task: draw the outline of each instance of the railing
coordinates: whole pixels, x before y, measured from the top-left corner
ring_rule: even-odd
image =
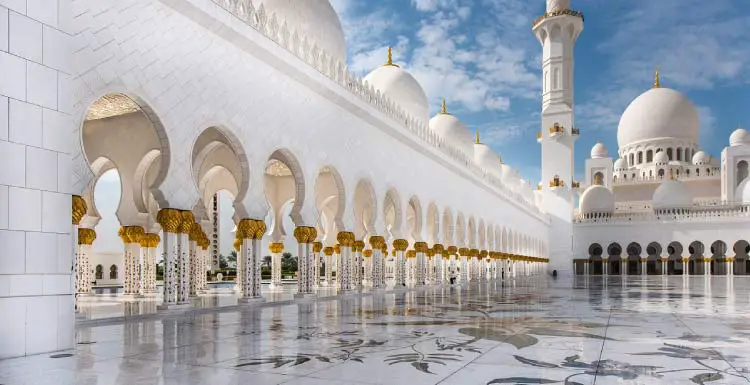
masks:
[[[615,212],[614,214],[604,213],[583,214],[577,213],[574,218],[574,223],[635,223],[669,221],[692,222],[713,222],[719,218],[743,218],[750,217],[750,205],[742,204],[728,204],[726,205],[709,207],[705,206],[695,206],[687,208],[663,210],[648,212]]]
[[[548,222],[549,217],[536,206],[502,184],[500,180],[476,165],[473,160],[457,147],[447,143],[430,129],[427,123],[411,116],[388,97],[362,79],[351,73],[345,65],[322,50],[317,45],[302,34],[289,28],[286,23],[281,26],[274,13],[269,15],[262,4],[256,9],[251,0],[211,0],[254,29],[327,77],[361,100],[367,103],[411,132],[423,142],[435,148],[465,167],[473,174],[497,189],[502,197],[516,202]]]
[[[544,20],[544,19],[558,16],[565,15],[580,17],[585,22],[584,16],[582,12],[566,9],[547,13],[546,12],[541,16],[534,20],[533,27],[534,27]]]
[[[615,179],[613,179],[613,185],[628,185],[659,182],[670,179],[669,175],[661,176],[645,176],[637,175],[643,172],[640,170],[630,170],[626,171],[619,171],[615,173],[622,173],[628,175],[637,174],[635,178],[630,177],[626,178],[619,176]],[[690,180],[713,179],[721,177],[721,171],[719,167],[713,166],[709,167],[710,171],[706,172],[706,166],[695,166],[692,171],[696,167],[700,168],[702,172],[696,174],[692,172],[686,175],[685,170],[691,170],[690,166],[686,167],[683,167],[679,176],[675,175],[675,179],[680,180]]]

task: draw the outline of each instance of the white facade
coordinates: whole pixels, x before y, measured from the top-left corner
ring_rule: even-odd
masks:
[[[85,253],[74,254],[78,225],[95,231],[99,216],[93,201],[93,188],[103,172],[116,167],[123,187],[117,214],[125,247],[120,274],[128,296],[147,293],[159,241],[169,265],[165,286],[165,308],[181,304],[204,287],[208,256],[201,237],[211,230],[209,203],[218,189],[230,191],[242,236],[240,240],[242,304],[257,299],[260,275],[252,270],[264,241],[274,250],[289,235],[299,239],[300,268],[314,261],[312,241],[328,246],[341,242],[343,289],[349,290],[351,255],[362,252],[347,246],[353,240],[375,241],[380,235],[397,250],[396,261],[404,261],[403,244],[422,249],[422,244],[452,246],[475,259],[477,249],[536,258],[546,258],[552,220],[527,183],[523,183],[507,165],[492,164],[490,149],[444,137],[428,123],[422,88],[402,70],[395,75],[369,77],[371,84],[350,74],[345,67],[345,38],[328,0],[303,2],[231,0],[53,0],[57,7],[37,7],[38,2],[0,2],[0,21],[8,20],[9,38],[0,40],[0,194],[0,313],[10,315],[0,320],[0,358],[68,349],[74,345],[74,283],[85,265],[95,270],[97,263]],[[572,128],[572,46],[560,45],[552,33],[551,67],[563,84],[545,93],[545,126],[555,120]],[[562,154],[571,161],[570,169],[544,170],[572,176],[572,137],[543,147],[546,155]],[[300,273],[300,294],[310,293],[310,280]],[[560,17],[580,32],[579,16]],[[284,228],[280,219],[288,213],[296,228]],[[555,235],[569,230],[569,219],[558,224]],[[570,255],[570,247],[551,257]],[[557,28],[544,20],[539,27]],[[268,231],[257,231],[263,220]],[[401,102],[396,95],[410,96]]]
[[[93,283],[98,286],[121,286],[124,282],[123,252],[94,252],[91,261]]]

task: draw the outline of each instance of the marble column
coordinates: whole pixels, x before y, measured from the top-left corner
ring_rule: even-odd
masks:
[[[201,228],[201,235],[198,241],[199,250],[198,248],[200,262],[199,269],[199,284],[198,288],[199,292],[204,292],[208,290],[207,282],[208,284],[207,272],[211,267],[211,262],[209,252],[210,242],[205,232]]]
[[[315,227],[303,226],[297,226],[294,231],[294,236],[298,243],[298,285],[297,298],[304,298],[313,296],[314,278],[316,271],[316,267],[314,262],[313,249],[313,243],[317,236],[317,231]]]
[[[243,240],[241,237],[239,232],[235,232],[236,237],[233,246],[236,253],[236,274],[235,278],[236,286],[235,284],[236,291],[242,295],[244,284],[243,286],[244,268],[244,260],[242,256],[241,257]]]
[[[406,277],[405,282],[406,280],[407,285],[416,285],[416,250],[406,250]]]
[[[124,244],[124,286],[123,291],[125,296],[136,297],[141,295],[140,286],[140,256],[141,258],[140,241],[141,237],[145,234],[143,227],[137,226],[124,226],[119,229],[118,235],[122,240]]]
[[[202,229],[198,223],[193,223],[189,233],[188,232],[189,248],[189,273],[190,277],[189,290],[189,296],[193,297],[197,296],[200,284],[200,274],[202,259],[199,255],[199,248],[198,243],[201,237]]]
[[[425,262],[425,268],[426,270],[425,275],[425,280],[426,284],[434,284],[435,280],[435,254],[434,249],[428,248],[425,254],[426,257]]]
[[[262,257],[260,248],[261,246],[261,240],[266,231],[266,225],[263,220],[251,219],[242,219],[237,226],[237,232],[238,236],[241,240],[241,249],[237,259],[242,258],[242,296],[237,302],[241,304],[250,304],[265,301],[261,295],[261,269]]]
[[[280,242],[270,242],[269,245],[269,249],[271,253],[272,264],[271,265],[271,280],[270,287],[272,290],[276,290],[281,289],[282,285],[282,256],[284,249],[284,244]]]
[[[353,272],[352,276],[353,280],[353,289],[361,289],[363,285],[363,255],[362,255],[365,245],[364,241],[360,240],[355,240],[352,247],[353,257],[353,264],[352,268]]]
[[[363,282],[363,286],[368,286],[373,287],[373,266],[372,262],[373,250],[371,249],[366,249],[362,251],[363,259],[363,265],[364,271]]]
[[[414,246],[415,252],[415,261],[414,261],[416,265],[415,286],[424,286],[426,281],[426,255],[428,248],[427,243],[423,242],[415,242]]]
[[[178,240],[178,233],[182,219],[182,217],[179,210],[166,208],[160,210],[157,216],[157,221],[161,226],[163,231],[162,240],[162,255],[164,262],[163,303],[158,308],[161,310],[167,310],[177,305],[178,280],[178,261],[179,257]]]
[[[726,270],[727,270],[726,275],[732,277],[734,276],[734,262],[735,258],[733,257],[726,256],[725,258]]]
[[[159,244],[161,240],[159,234],[147,233],[142,237],[141,244],[141,252],[143,256],[143,294],[146,295],[152,296],[156,294],[156,248]]]
[[[406,286],[406,259],[405,252],[408,247],[408,241],[402,239],[398,239],[393,241],[393,245],[395,254],[395,274],[394,287],[398,288]]]
[[[487,270],[487,266],[488,264],[486,260],[488,254],[487,250],[481,250],[478,257],[480,270],[479,271],[479,279],[483,281],[486,281],[488,277]]]
[[[343,264],[341,252],[341,248],[339,243],[333,244],[333,260],[332,264],[333,268],[332,268],[335,273],[335,277],[333,278],[334,286],[340,289],[341,287],[341,272]]]
[[[369,243],[373,249],[372,264],[372,289],[381,289],[385,288],[385,275],[384,256],[387,255],[387,246],[384,237],[380,236],[370,236]]]
[[[602,272],[603,276],[607,276],[609,274],[608,269],[609,271],[609,258],[602,258]]]
[[[77,258],[78,262],[77,266],[76,283],[76,293],[79,295],[87,295],[91,293],[92,288],[91,281],[92,283],[90,255],[92,251],[92,245],[96,238],[96,233],[93,229],[83,228],[78,228],[78,247]]]
[[[78,313],[79,276],[82,270],[80,259],[79,234],[79,225],[82,219],[85,215],[88,209],[85,201],[81,196],[73,195],[71,198],[71,221],[72,226],[71,235],[73,248],[72,252],[73,256],[71,276],[72,284],[72,289],[74,297],[73,304],[74,312]],[[25,319],[25,316],[21,318]],[[21,349],[24,351],[27,349]]]
[[[643,276],[647,276],[648,274],[647,268],[648,266],[648,257],[642,257],[640,258],[641,270],[641,275]]]
[[[445,247],[441,244],[437,243],[433,245],[432,249],[434,253],[434,257],[433,257],[435,269],[433,282],[438,285],[442,285],[445,280],[445,276],[444,261],[443,257],[446,252]]]
[[[668,275],[668,263],[669,259],[667,258],[659,258],[659,260],[661,264],[661,274],[665,276]]]
[[[333,261],[334,247],[326,247],[322,250],[325,256],[325,265],[324,269],[325,277],[326,286],[330,287],[334,286],[333,277]]]
[[[706,276],[710,276],[711,274],[711,258],[703,258],[702,260],[703,264],[704,274]]]
[[[189,235],[195,223],[195,219],[193,213],[187,210],[180,211],[181,217],[181,222],[179,232],[177,235],[178,253],[178,258],[177,269],[178,273],[177,300],[177,304],[188,304],[190,297],[190,283],[191,279],[190,270],[191,248],[191,243]],[[194,247],[191,249],[194,251]]]
[[[682,270],[683,274],[682,275],[686,277],[689,275],[689,258],[682,258]]]
[[[468,283],[469,274],[469,270],[468,272],[469,267],[468,263],[469,253],[470,250],[467,248],[461,248],[458,250],[460,257],[460,277],[459,279],[462,285]]]
[[[313,242],[313,256],[314,272],[312,278],[311,276],[314,287],[320,287],[321,285],[320,275],[321,259],[321,255],[323,247],[321,242]]]
[[[354,245],[355,238],[353,232],[339,232],[337,235],[337,239],[340,248],[341,262],[339,267],[340,281],[340,287],[341,291],[346,292],[353,289],[353,265],[352,248]]]

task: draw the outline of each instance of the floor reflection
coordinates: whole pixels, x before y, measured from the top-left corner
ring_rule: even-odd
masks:
[[[159,319],[122,322],[107,326],[79,327],[74,356],[54,359],[47,355],[0,362],[0,384],[279,384],[284,383],[381,384],[525,384],[529,383],[588,384],[682,384],[686,383],[747,384],[750,370],[750,281],[741,276],[729,281],[726,277],[577,277],[571,280],[538,278],[508,282],[480,282],[463,287],[448,286],[417,291],[359,296],[326,297],[280,306],[248,307],[232,311],[168,316]],[[136,314],[150,311],[150,303],[123,303],[123,313]],[[221,297],[206,297],[204,306],[220,306]]]

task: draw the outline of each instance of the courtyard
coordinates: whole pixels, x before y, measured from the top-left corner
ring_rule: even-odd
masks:
[[[750,281],[742,277],[623,277],[580,277],[554,280],[546,277],[521,278],[511,282],[476,282],[464,287],[433,287],[408,291],[322,296],[310,302],[271,301],[259,306],[205,309],[201,312],[144,315],[139,318],[102,318],[79,321],[75,350],[0,361],[0,383],[6,385],[35,384],[441,384],[750,384]]]

